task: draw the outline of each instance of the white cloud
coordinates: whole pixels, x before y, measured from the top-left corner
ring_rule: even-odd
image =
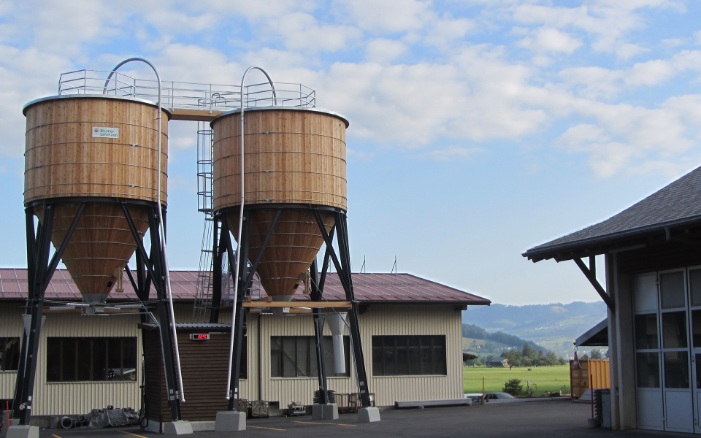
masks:
[[[293,13],[273,18],[266,25],[266,31],[280,36],[286,47],[290,49],[302,52],[328,51],[333,52],[348,48],[356,40],[360,37],[360,32],[352,26],[333,24],[328,25],[317,22],[314,16],[306,13]]]
[[[430,27],[426,31],[426,36],[425,40],[427,44],[446,50],[450,50],[452,45],[463,38],[476,27],[474,20],[465,18],[459,18],[443,17],[432,23]]]
[[[521,40],[518,45],[536,53],[545,52],[550,52],[570,54],[577,50],[582,44],[579,39],[557,29],[551,28],[538,28]]]
[[[590,165],[595,174],[606,177],[619,173],[639,173],[646,169],[650,170],[659,169],[661,162],[667,162],[692,151],[699,133],[685,117],[701,120],[701,111],[695,109],[690,116],[688,109],[701,101],[699,96],[669,99],[657,109],[650,109],[624,104],[607,105],[591,102],[587,104],[580,101],[578,109],[580,117],[589,117],[593,123],[579,123],[568,128],[557,140],[557,144],[574,153],[588,154]],[[648,163],[658,163],[652,166]]]
[[[585,67],[566,68],[560,71],[559,75],[575,94],[591,99],[596,99],[601,98],[608,99],[616,96],[620,91],[620,84],[623,73],[596,66],[589,66]]]
[[[365,57],[369,62],[386,64],[391,62],[404,54],[407,50],[407,46],[403,43],[401,41],[389,39],[376,39],[368,42],[365,49],[366,54]]]
[[[625,82],[631,86],[648,86],[657,85],[671,79],[676,73],[674,66],[670,62],[661,60],[655,60],[642,63],[636,63],[625,76]]]
[[[378,35],[409,32],[422,29],[427,21],[431,20],[435,13],[431,10],[429,1],[407,0],[384,0],[380,2],[373,0],[338,0],[333,3],[333,7],[339,19],[345,22],[353,22],[370,35]]]
[[[591,1],[576,7],[556,7],[533,4],[519,5],[513,8],[513,17],[517,22],[534,25],[551,27],[560,30],[569,29],[584,33],[591,42],[592,49],[597,52],[614,54],[621,59],[626,60],[638,55],[647,51],[646,47],[629,41],[630,36],[633,31],[644,28],[646,23],[642,16],[642,11],[652,8],[679,10],[679,2],[659,1]]]

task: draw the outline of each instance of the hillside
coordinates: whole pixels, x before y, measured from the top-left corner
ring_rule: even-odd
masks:
[[[574,340],[583,333],[606,317],[606,305],[601,301],[596,302],[575,302],[567,304],[555,303],[518,306],[494,304],[490,306],[474,306],[463,312],[462,319],[464,324],[477,326],[491,333],[498,332],[507,333],[534,343],[554,352],[560,356],[567,357],[572,355]]]

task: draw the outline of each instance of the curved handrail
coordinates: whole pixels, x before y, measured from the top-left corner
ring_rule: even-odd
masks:
[[[173,333],[173,342],[175,350],[176,362],[178,377],[180,401],[185,402],[182,374],[177,337],[174,309],[172,297],[165,234],[164,221],[162,215],[162,201],[161,197],[162,187],[162,97],[162,83],[158,72],[154,65],[149,61],[143,58],[137,57],[132,57],[121,62],[112,69],[105,82],[103,90],[103,94],[107,94],[107,87],[112,77],[120,67],[127,63],[134,61],[145,62],[154,72],[158,83],[157,118],[158,127],[157,130],[158,165],[157,172],[157,208],[159,223],[159,234],[164,262],[164,273],[166,288],[166,293],[169,303],[169,309],[171,320],[171,326]]]
[[[273,95],[273,106],[277,105],[277,98],[275,88],[271,79],[267,72],[261,68],[256,66],[252,66],[247,68],[243,75],[241,80],[240,129],[241,140],[240,149],[241,156],[240,163],[240,176],[241,194],[239,212],[239,219],[237,235],[237,243],[241,245],[245,198],[244,153],[245,140],[244,129],[245,126],[244,121],[245,103],[244,94],[244,83],[248,72],[255,69],[261,71],[266,77],[272,89]],[[238,272],[240,272],[239,268],[241,251],[239,247],[236,252],[235,261],[235,265],[237,272],[234,276],[233,301],[232,312],[232,334],[230,340],[230,345],[226,399],[230,400],[232,365],[233,367],[234,334],[238,301],[239,277]]]

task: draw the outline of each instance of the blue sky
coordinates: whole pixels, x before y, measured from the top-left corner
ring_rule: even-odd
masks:
[[[347,117],[349,226],[353,271],[389,272],[397,259],[397,269],[482,295],[496,303],[511,304],[593,301],[599,297],[573,263],[529,262],[520,255],[524,250],[607,218],[696,167],[701,160],[701,2],[666,0],[550,1],[540,0],[350,1],[276,0],[264,2],[220,0],[190,1],[0,0],[0,174],[3,233],[0,249],[0,267],[26,267],[23,198],[24,105],[31,100],[55,94],[59,74],[76,69],[108,70],[126,58],[138,56],[153,62],[164,80],[238,85],[247,66],[262,66],[276,82],[302,83],[316,90],[317,106]],[[170,267],[190,269],[198,267],[203,218],[196,208],[196,124],[173,121],[170,130],[169,194],[168,207]]]

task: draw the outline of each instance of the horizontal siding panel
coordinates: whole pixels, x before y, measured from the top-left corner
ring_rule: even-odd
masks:
[[[371,304],[359,317],[362,344],[370,392],[375,394],[375,401],[378,406],[388,406],[399,400],[462,398],[461,312],[449,305],[433,305]],[[34,395],[34,415],[87,414],[93,409],[107,406],[140,408],[140,385],[142,372],[139,366],[136,382],[91,382],[47,383],[45,357],[47,337],[88,336],[137,336],[138,358],[142,357],[143,348],[137,316],[102,317],[83,317],[77,314],[54,314],[46,315],[39,350],[37,377]],[[318,389],[318,378],[288,379],[272,378],[270,374],[270,336],[314,336],[313,316],[309,315],[281,316],[247,314],[248,377],[240,381],[240,398],[278,402],[283,409],[293,401],[312,404],[314,391]],[[447,376],[372,376],[372,335],[435,335],[446,334],[447,359]],[[221,386],[203,379],[198,379],[184,384],[184,391],[187,402],[182,404],[183,413],[193,404],[198,392],[206,393],[214,405],[225,402],[225,381]],[[22,331],[21,317],[22,305],[4,305],[0,306],[0,334],[20,336]],[[339,393],[354,393],[358,391],[352,356],[350,362],[350,377],[333,377],[328,379],[328,388]],[[176,315],[179,322],[192,321],[192,308],[188,305],[176,305]],[[3,392],[13,393],[15,373],[1,373],[0,378]],[[214,356],[228,368],[228,336],[222,335],[227,341]],[[183,361],[200,359],[196,352],[183,347],[187,341],[181,341],[180,346]],[[198,360],[196,365],[208,372],[216,365]],[[156,355],[158,372],[162,367],[159,347],[150,353]],[[229,312],[224,311],[221,318],[225,322],[231,320]],[[166,422],[171,416],[165,405],[163,418]],[[148,383],[152,385],[159,381],[148,378]],[[326,327],[324,335],[331,335]]]

